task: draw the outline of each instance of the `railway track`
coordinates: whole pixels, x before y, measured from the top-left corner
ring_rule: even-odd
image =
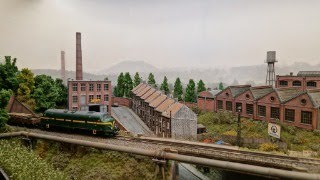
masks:
[[[253,164],[263,166],[274,167],[284,169],[297,170],[301,171],[314,172],[320,172],[320,159],[295,157],[283,155],[280,155],[258,152],[240,150],[236,147],[231,146],[212,145],[203,143],[196,143],[156,138],[136,138],[120,137],[116,137],[117,139],[127,141],[131,141],[143,143],[154,144],[160,146],[162,146],[164,151],[173,152],[180,154],[208,158],[231,161],[235,162],[239,162],[247,164]]]

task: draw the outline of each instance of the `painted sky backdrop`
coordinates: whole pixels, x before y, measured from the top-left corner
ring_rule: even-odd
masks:
[[[145,61],[159,68],[178,67],[198,68],[209,67],[229,67],[262,64],[266,57],[266,50],[276,50],[280,64],[290,64],[295,61],[314,63],[320,63],[320,0],[314,0],[232,0],[101,0],[0,0],[0,55],[12,55],[18,58],[20,67],[58,69],[60,65],[60,51],[64,50],[66,54],[66,69],[75,70],[75,32],[82,32],[83,65],[85,71],[95,71],[107,68],[109,64],[115,64],[124,60],[140,60]]]

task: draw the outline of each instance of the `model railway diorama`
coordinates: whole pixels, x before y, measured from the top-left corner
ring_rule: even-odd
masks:
[[[47,109],[43,114],[43,116],[37,117],[30,114],[16,113],[9,113],[10,117],[9,123],[11,124],[23,126],[32,126],[41,128],[46,129],[53,127],[60,127],[68,129],[74,129],[81,130],[90,131],[94,134],[98,134],[108,136],[114,136],[118,134],[119,129],[115,123],[115,119],[105,113],[100,112],[88,111],[71,111],[60,109]]]

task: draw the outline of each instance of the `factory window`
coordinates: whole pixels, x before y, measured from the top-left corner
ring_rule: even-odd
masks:
[[[104,96],[104,100],[105,102],[109,101],[109,99],[108,94],[105,94]]]
[[[94,99],[94,95],[89,95],[89,103],[92,103],[90,102]]]
[[[72,101],[73,103],[77,103],[78,101],[78,97],[76,96],[72,96]]]
[[[253,104],[246,104],[246,112],[248,115],[252,115],[254,110],[253,108]]]
[[[101,84],[97,84],[97,91],[101,91]]]
[[[241,113],[242,111],[242,103],[236,103],[236,110],[238,113],[239,109]]]
[[[233,110],[232,106],[233,106],[231,101],[226,101],[226,110],[231,111]]]
[[[82,83],[81,86],[81,91],[86,91],[86,84]]]
[[[295,116],[295,110],[293,109],[285,109],[285,120],[288,121],[294,122]]]
[[[107,83],[105,84],[104,85],[104,90],[107,91],[109,90],[109,84]]]
[[[312,124],[312,112],[306,111],[301,111],[301,123],[308,124]]]
[[[301,81],[293,81],[292,85],[297,87],[301,86]]]
[[[77,91],[77,87],[78,87],[77,83],[73,83],[72,88],[73,91]]]
[[[94,91],[94,84],[89,84],[89,91]]]
[[[266,106],[264,106],[258,105],[258,115],[261,117],[265,117],[266,115]]]
[[[279,81],[280,86],[288,86],[288,81],[281,80],[280,83]]]
[[[308,83],[307,81],[307,86],[310,87],[316,87],[317,85],[317,83],[313,81],[309,81]]]
[[[219,100],[218,99],[217,104],[218,109],[221,109],[219,110],[223,109],[223,101]]]
[[[270,111],[271,115],[270,113],[271,118],[275,119],[279,119],[280,115],[280,109],[276,107],[271,107],[271,113]]]
[[[101,95],[97,95],[97,98],[95,98],[101,100]]]

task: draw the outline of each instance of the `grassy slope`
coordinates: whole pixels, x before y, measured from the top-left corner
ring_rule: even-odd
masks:
[[[236,117],[227,112],[223,112],[217,113],[208,112],[199,115],[198,119],[198,123],[201,123],[207,127],[208,134],[207,132],[205,138],[213,139],[213,141],[220,139],[222,134],[236,135],[237,125],[236,121]],[[300,129],[282,124],[281,140],[288,144],[288,149],[297,151],[308,150],[312,150],[320,152],[320,135],[318,131],[313,132]],[[267,132],[267,123],[263,121],[258,121],[250,119],[242,118],[241,121],[241,135],[244,137],[270,138]]]

